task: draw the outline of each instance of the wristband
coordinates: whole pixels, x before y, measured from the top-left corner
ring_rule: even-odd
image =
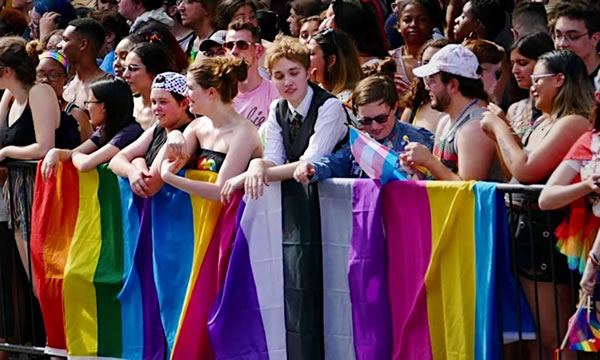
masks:
[[[588,257],[592,263],[595,267],[600,267],[600,260],[597,255],[591,252],[590,252],[588,256]]]

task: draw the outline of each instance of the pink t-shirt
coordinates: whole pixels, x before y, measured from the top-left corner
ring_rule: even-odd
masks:
[[[262,79],[261,84],[255,89],[247,93],[239,93],[233,101],[233,106],[236,111],[249,120],[258,128],[259,128],[268,117],[270,104],[271,104],[273,100],[278,99],[280,96],[275,86],[268,80]]]

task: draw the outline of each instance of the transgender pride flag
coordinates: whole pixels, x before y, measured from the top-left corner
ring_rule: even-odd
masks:
[[[357,162],[365,173],[372,179],[380,179],[381,183],[384,184],[393,180],[407,180],[407,178],[401,171],[396,168],[399,160],[397,153],[374,140],[355,128],[350,126],[350,141],[351,151]]]

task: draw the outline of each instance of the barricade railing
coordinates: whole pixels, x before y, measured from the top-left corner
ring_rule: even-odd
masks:
[[[579,275],[574,272],[565,272],[556,261],[563,261],[556,253],[552,234],[556,225],[556,219],[560,218],[560,212],[542,212],[537,207],[537,199],[544,186],[538,185],[525,186],[521,185],[499,184],[496,189],[504,194],[509,215],[510,253],[512,270],[519,285],[528,296],[529,304],[536,323],[535,341],[527,341],[528,336],[520,327],[514,343],[504,346],[503,359],[547,359],[544,351],[551,347],[558,348],[564,335],[566,320],[573,312],[577,301],[579,285]],[[5,273],[2,273],[6,266],[0,267],[0,296],[5,297],[0,299],[0,330],[4,329],[8,336],[4,340],[0,331],[0,352],[4,351],[36,355],[43,355],[45,338],[43,332],[44,328],[32,281],[28,281],[25,271],[14,245],[6,246],[8,242],[15,242],[14,237],[3,238],[2,249],[8,249],[12,252],[1,256],[8,256],[14,264],[12,271],[21,271],[18,277],[27,283],[22,285],[27,289],[24,301],[19,301]],[[14,176],[35,176],[36,161],[8,161],[1,164],[9,169],[7,185],[11,196],[33,197],[33,187],[24,185],[15,193],[15,187],[8,186],[15,181]],[[24,238],[29,245],[30,234],[31,206],[23,209],[29,222]],[[23,313],[23,307],[27,307],[28,316],[24,317],[28,323],[19,325],[16,313]],[[517,301],[517,309],[521,304],[520,299],[505,299],[500,291],[498,301]],[[27,250],[27,273],[32,274],[31,256]],[[21,329],[21,333],[29,335],[12,336],[16,328]],[[600,360],[600,354],[596,354],[592,357]],[[578,353],[576,359],[585,358]],[[548,292],[552,298],[548,302]],[[10,300],[11,304],[6,304],[6,299]]]
[[[4,228],[0,230],[3,252],[0,267],[0,304],[2,305],[0,317],[0,330],[3,330],[4,334],[0,333],[0,351],[14,352],[32,355],[44,355],[45,338],[44,325],[39,308],[39,304],[34,294],[34,285],[27,275],[32,273],[31,255],[29,249],[31,210],[31,206],[26,206],[21,209],[27,222],[23,239],[27,244],[27,263],[25,267],[16,249],[13,229]],[[1,166],[8,169],[6,184],[9,194],[9,199],[13,199],[17,196],[21,196],[23,201],[33,198],[33,186],[27,186],[27,183],[33,184],[37,161],[15,161],[11,160],[2,162]],[[18,181],[14,178],[23,177]],[[18,188],[11,187],[11,183]]]

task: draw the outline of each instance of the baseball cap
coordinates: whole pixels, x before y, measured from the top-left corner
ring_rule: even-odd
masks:
[[[477,57],[473,52],[461,45],[453,44],[449,44],[444,47],[434,54],[429,63],[413,69],[414,76],[421,77],[430,76],[440,72],[444,72],[467,78],[475,79],[479,79],[480,75],[478,73],[479,63]]]
[[[182,96],[185,96],[187,87],[186,84],[186,77],[178,73],[172,72],[165,72],[157,75],[154,79],[152,84],[152,88],[162,89],[171,92],[176,93]]]
[[[211,49],[212,47],[217,46],[221,46],[225,43],[225,39],[227,31],[225,30],[218,30],[213,33],[209,38],[202,41],[199,47],[200,52],[201,51],[206,51]]]

